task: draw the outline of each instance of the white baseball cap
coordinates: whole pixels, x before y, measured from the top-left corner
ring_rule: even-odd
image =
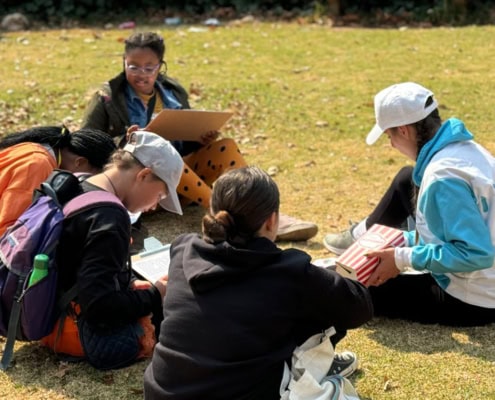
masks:
[[[167,184],[168,192],[167,197],[159,202],[160,206],[169,211],[177,214],[182,215],[182,211],[177,193],[177,189],[183,170],[183,161],[180,155],[170,142],[158,135],[154,133],[146,131],[136,131],[131,134],[128,142],[123,149],[131,154],[142,164],[146,167],[150,168],[154,174]]]
[[[395,84],[384,89],[377,94],[374,99],[374,104],[376,123],[372,130],[368,134],[366,138],[366,142],[369,146],[376,142],[383,132],[390,128],[402,126],[415,123],[425,118],[434,110],[439,106],[437,102],[433,97],[433,102],[426,107],[426,102],[429,97],[433,96],[433,92],[414,82],[406,82],[404,83]]]

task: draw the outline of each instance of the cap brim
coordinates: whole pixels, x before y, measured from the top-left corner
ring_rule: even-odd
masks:
[[[176,191],[174,190],[175,191],[169,193],[167,197],[163,200],[159,202],[160,206],[166,210],[176,214],[183,215],[183,214],[179,199]]]
[[[366,138],[366,143],[369,145],[371,145],[375,143],[383,133],[383,131],[376,123],[375,125],[372,129],[368,134]]]

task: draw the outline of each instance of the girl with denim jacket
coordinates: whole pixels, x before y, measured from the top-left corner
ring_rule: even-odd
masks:
[[[179,83],[165,75],[166,63],[164,59],[165,45],[162,37],[152,32],[139,32],[131,35],[125,42],[125,50],[123,60],[124,71],[107,83],[93,97],[84,118],[83,126],[97,128],[107,132],[122,144],[128,131],[145,127],[163,108],[180,109],[190,109],[187,93]],[[184,160],[184,170],[177,191],[181,195],[183,204],[196,203],[208,209],[210,203],[212,183],[227,170],[243,167],[247,165],[234,140],[229,138],[217,140],[220,132],[206,132],[200,142],[182,141],[173,141],[172,143]],[[281,215],[279,239],[290,240],[306,240],[316,235],[318,227],[312,223]]]

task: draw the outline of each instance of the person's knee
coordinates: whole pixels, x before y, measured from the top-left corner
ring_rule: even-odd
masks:
[[[215,145],[220,148],[222,147],[230,149],[238,149],[237,143],[236,143],[234,139],[230,138],[224,138],[215,142]]]
[[[413,168],[412,166],[403,166],[399,171],[397,175],[398,179],[402,181],[406,180],[411,181],[412,178]]]
[[[401,168],[395,177],[394,177],[392,185],[396,187],[400,187],[404,186],[408,187],[411,186],[412,182],[412,178],[413,168],[412,166],[406,166],[402,168]]]
[[[234,139],[230,138],[222,138],[217,141],[217,143],[222,144],[228,144],[232,143],[232,144],[236,145],[236,143]]]

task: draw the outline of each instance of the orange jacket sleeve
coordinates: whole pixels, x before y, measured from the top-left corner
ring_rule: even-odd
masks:
[[[24,143],[4,149],[0,153],[0,235],[4,233],[7,228],[14,223],[17,219],[28,207],[31,203],[34,190],[46,179],[56,166],[56,162],[54,158],[47,149],[40,145],[32,143]]]

